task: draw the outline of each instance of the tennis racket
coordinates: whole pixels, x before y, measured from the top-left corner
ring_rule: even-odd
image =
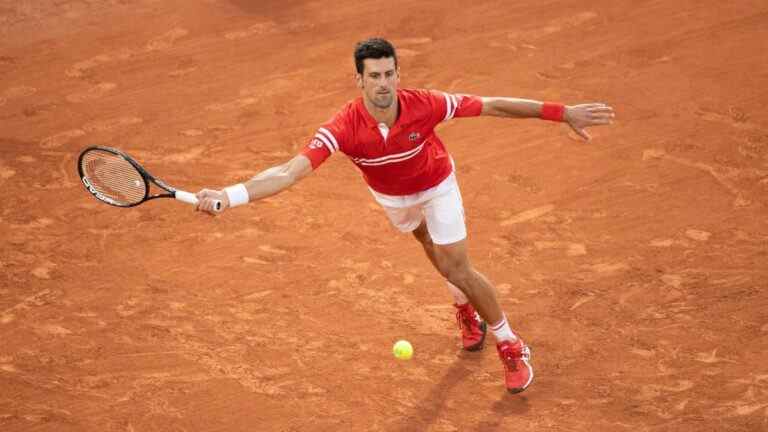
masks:
[[[119,207],[132,207],[157,198],[172,198],[193,205],[198,205],[198,200],[194,194],[177,189],[154,177],[147,171],[134,159],[122,151],[113,148],[101,146],[94,146],[84,149],[78,158],[78,173],[87,191],[102,202]],[[161,189],[160,193],[152,193],[151,188],[152,183]],[[215,205],[216,210],[220,210],[221,202],[217,201]]]

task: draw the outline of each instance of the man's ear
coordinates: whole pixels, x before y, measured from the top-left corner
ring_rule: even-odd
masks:
[[[355,76],[356,84],[359,89],[363,89],[363,79],[361,74],[360,73],[356,73]]]

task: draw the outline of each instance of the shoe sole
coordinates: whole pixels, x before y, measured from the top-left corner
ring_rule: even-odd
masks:
[[[482,350],[484,347],[484,342],[487,332],[487,325],[485,321],[482,321],[480,327],[482,331],[482,337],[480,341],[473,345],[468,347],[465,347],[464,350],[472,352]]]
[[[524,391],[529,387],[533,380],[533,376],[530,381],[527,383],[525,387],[521,388],[517,388],[513,389],[507,388],[507,391],[512,394],[516,394],[520,393]]]
[[[507,389],[510,394],[517,394],[521,393],[526,390],[527,386],[526,388],[518,389]]]

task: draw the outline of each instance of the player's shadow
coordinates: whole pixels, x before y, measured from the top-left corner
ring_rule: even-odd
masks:
[[[519,416],[529,411],[530,407],[528,400],[525,396],[512,394],[507,392],[503,392],[500,398],[492,405],[490,410],[493,415],[488,415],[473,428],[466,429],[479,432],[489,432],[502,430],[504,419],[509,415]]]
[[[448,394],[451,388],[466,378],[469,374],[473,373],[473,369],[466,367],[466,359],[458,357],[452,364],[443,377],[421,401],[415,405],[415,409],[408,415],[403,416],[403,424],[394,430],[402,432],[420,430],[428,430],[438,417],[444,406]]]
[[[482,358],[478,353],[468,353],[462,351],[447,371],[443,377],[421,401],[415,405],[414,410],[408,415],[403,416],[402,421],[403,423],[394,429],[399,432],[428,430],[440,415],[451,389],[476,371],[480,366]],[[486,432],[500,430],[505,416],[522,414],[530,410],[527,400],[519,395],[513,395],[505,392],[500,385],[501,398],[492,405],[493,418],[480,422],[474,430]]]

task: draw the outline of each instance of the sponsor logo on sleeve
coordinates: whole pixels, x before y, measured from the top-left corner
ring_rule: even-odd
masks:
[[[324,146],[323,142],[316,138],[313,138],[309,145],[310,150],[311,149],[318,149],[323,147]]]

